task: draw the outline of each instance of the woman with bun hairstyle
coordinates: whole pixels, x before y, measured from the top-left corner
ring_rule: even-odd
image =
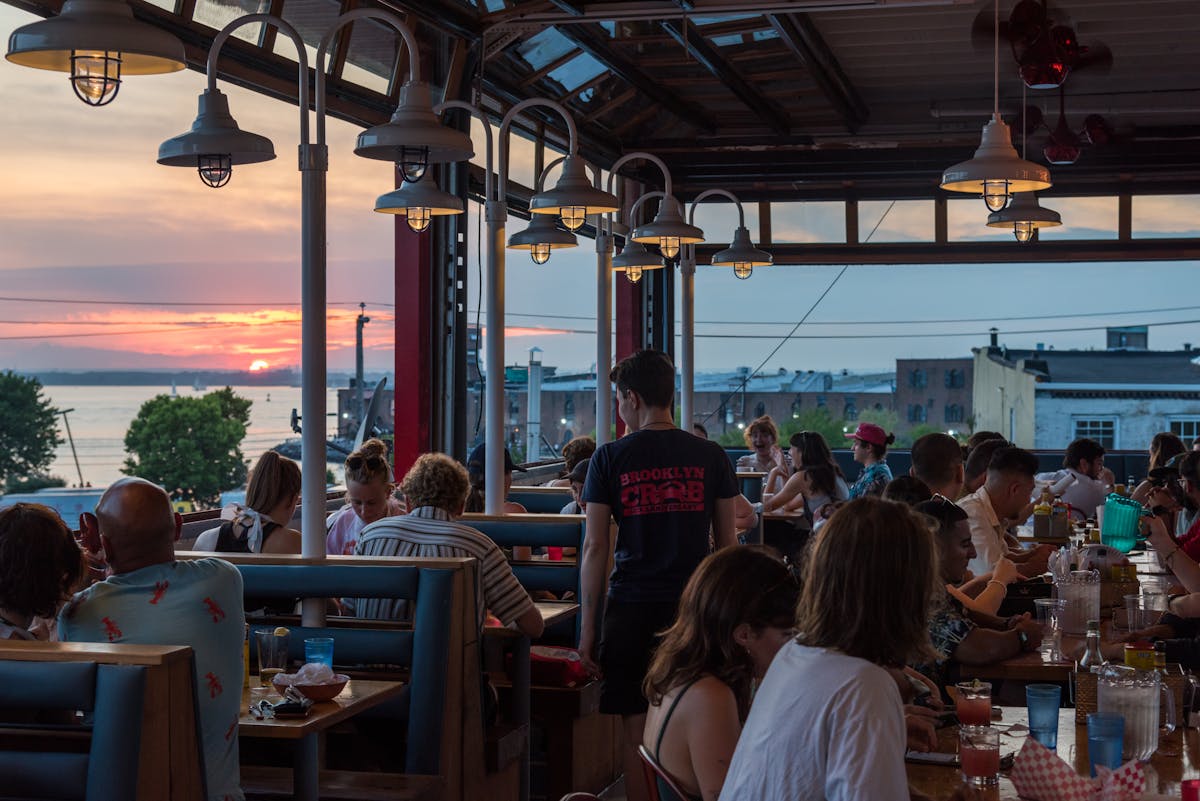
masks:
[[[298,464],[269,449],[260,457],[251,470],[244,505],[231,504],[221,511],[225,521],[221,526],[203,532],[195,541],[194,550],[201,551],[252,553],[301,554],[301,536],[299,531],[288,527],[300,500],[301,474]]]
[[[844,436],[853,441],[851,446],[854,460],[863,465],[863,470],[859,477],[849,488],[849,496],[851,500],[870,495],[875,496],[882,496],[884,490],[893,477],[889,467],[885,460],[887,447],[895,441],[895,437],[876,424],[863,422],[859,424],[855,431]]]
[[[378,438],[372,438],[363,443],[359,448],[348,456],[345,463],[346,505],[327,519],[326,553],[330,555],[348,555],[354,553],[359,534],[365,526],[383,518],[406,513],[405,505],[393,497],[395,485],[392,472],[387,459],[388,452],[386,444]]]

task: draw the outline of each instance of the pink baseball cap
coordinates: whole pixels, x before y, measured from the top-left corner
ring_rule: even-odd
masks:
[[[844,435],[848,439],[856,439],[876,445],[883,446],[887,445],[887,434],[883,428],[875,424],[863,422],[865,423],[859,423],[855,431]]]

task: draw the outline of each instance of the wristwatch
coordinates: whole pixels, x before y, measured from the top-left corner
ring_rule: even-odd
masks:
[[[1027,633],[1024,630],[1018,629],[1016,631],[1018,638],[1021,651],[1029,651],[1029,638]]]

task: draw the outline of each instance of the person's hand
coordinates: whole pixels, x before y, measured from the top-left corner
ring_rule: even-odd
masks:
[[[1166,487],[1158,486],[1153,486],[1149,491],[1144,502],[1146,506],[1153,507],[1162,507],[1169,511],[1176,512],[1182,508],[1175,497]]]
[[[939,712],[945,709],[945,705],[941,699],[941,695],[935,683],[928,677],[916,670],[907,666],[903,669],[903,673],[913,681],[918,682],[929,689],[929,694],[925,696],[924,705],[928,708]]]
[[[580,644],[578,649],[582,666],[590,677],[598,679],[603,678],[603,674],[597,660],[596,653],[595,632],[584,627],[581,631]]]
[[[907,749],[924,753],[937,749],[937,736],[935,726],[938,713],[928,708],[912,705],[905,705],[904,710]]]
[[[997,561],[993,570],[992,579],[1006,585],[1010,584],[1021,579],[1021,576],[1015,564],[1006,557],[1001,557]]]
[[[783,451],[777,444],[771,447],[770,456],[773,463],[782,470],[786,468],[786,464]]]
[[[985,797],[983,789],[972,785],[962,784],[944,801],[982,801]]]
[[[1142,529],[1147,540],[1154,546],[1155,550],[1165,555],[1178,547],[1170,535],[1163,520],[1157,516],[1141,518]],[[1154,500],[1156,496],[1152,492],[1150,500]],[[1170,493],[1163,491],[1166,495]]]
[[[1106,486],[1111,488],[1117,483],[1115,475],[1112,470],[1107,467],[1102,467],[1098,474],[1097,480]]]
[[[1148,640],[1167,639],[1172,639],[1175,635],[1175,631],[1170,625],[1161,623],[1143,629],[1134,631],[1129,633],[1122,638],[1120,642],[1132,642]]]
[[[1027,612],[1011,628],[1025,633],[1027,640],[1026,650],[1036,650],[1041,644],[1043,632],[1041,624],[1036,621],[1031,619]]]

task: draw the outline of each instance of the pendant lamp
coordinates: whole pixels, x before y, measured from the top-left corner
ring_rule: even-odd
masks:
[[[1012,203],[1006,208],[989,214],[987,226],[998,228],[1011,228],[1017,241],[1024,243],[1029,242],[1037,229],[1062,225],[1061,216],[1057,211],[1041,207],[1034,192],[1015,194]]]
[[[728,248],[719,251],[713,255],[711,262],[714,266],[723,266],[732,267],[736,276],[740,279],[749,278],[754,267],[767,266],[773,264],[773,258],[771,254],[755,248],[750,239],[748,229],[740,225],[735,231],[733,241]]]
[[[375,212],[388,213],[404,216],[410,229],[418,233],[425,231],[429,226],[433,216],[462,214],[464,210],[461,198],[440,190],[426,172],[417,182],[403,181],[400,188],[380,196],[376,201]]]
[[[535,264],[544,264],[549,260],[552,251],[575,247],[578,243],[574,234],[559,229],[555,224],[554,218],[548,215],[531,215],[529,224],[525,229],[510,236],[507,245],[509,249],[529,250],[531,258]]]
[[[620,254],[615,255],[612,260],[612,266],[614,270],[624,272],[627,279],[632,283],[638,282],[646,270],[664,268],[663,256],[652,253],[641,243],[634,241],[628,241]]]

